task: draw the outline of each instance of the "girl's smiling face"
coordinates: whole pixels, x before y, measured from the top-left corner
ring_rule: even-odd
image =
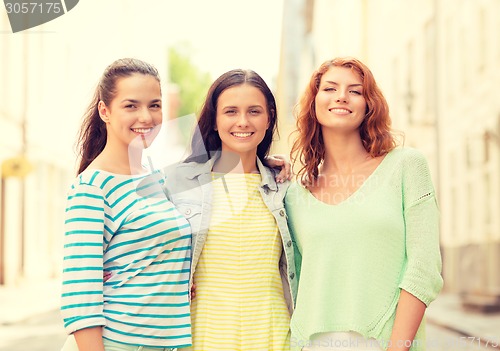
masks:
[[[334,66],[322,75],[317,93],[315,99],[315,107],[317,119],[322,128],[336,128],[334,129],[349,131],[357,130],[365,117],[367,105],[363,93],[363,86],[361,78],[357,72],[352,69]]]
[[[228,151],[236,153],[241,156],[248,155],[252,156],[257,154],[257,147],[262,141],[269,126],[269,118],[266,99],[263,93],[257,88],[248,84],[242,84],[227,89],[221,93],[217,101],[216,128],[220,137],[223,151]]]
[[[133,146],[144,147],[148,147],[157,135],[161,125],[162,119],[162,106],[160,85],[158,81],[155,77],[148,75],[135,73],[130,76],[118,79],[116,83],[116,94],[108,107],[103,101],[99,101],[99,108],[100,116],[106,124],[108,136],[108,141],[115,145],[121,144],[127,147],[133,143]]]

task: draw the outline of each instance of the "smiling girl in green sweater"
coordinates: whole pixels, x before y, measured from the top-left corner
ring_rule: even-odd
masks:
[[[297,120],[298,137],[291,152],[302,167],[298,173],[299,182],[291,186],[285,198],[290,227],[297,249],[298,272],[300,276],[296,306],[291,322],[292,348],[306,350],[425,350],[425,344],[423,316],[426,308],[442,289],[441,264],[439,245],[439,217],[434,190],[426,160],[420,153],[412,149],[396,149],[394,140],[390,132],[390,121],[387,103],[368,68],[357,59],[341,58],[325,62],[313,75],[299,105]]]

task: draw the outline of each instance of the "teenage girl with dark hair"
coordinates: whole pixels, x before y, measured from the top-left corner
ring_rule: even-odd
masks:
[[[288,230],[283,202],[288,183],[275,180],[276,172],[266,165],[266,159],[276,130],[277,114],[275,99],[270,89],[258,74],[250,70],[235,69],[222,74],[210,87],[202,109],[192,143],[192,154],[184,163],[167,170],[167,193],[179,210],[190,222],[193,233],[193,254],[192,275],[196,284],[196,297],[192,302],[193,328],[193,349],[206,351],[235,350],[289,350],[289,323],[296,283],[292,244]]]
[[[136,59],[120,59],[108,66],[100,80],[81,129],[79,142],[81,159],[77,177],[69,191],[66,209],[62,309],[66,331],[74,335],[79,351],[104,351],[167,350],[191,345],[191,332],[188,289],[189,285],[191,234],[189,223],[177,211],[161,190],[165,180],[159,171],[145,169],[142,165],[142,151],[151,144],[158,131],[162,120],[162,100],[159,75],[152,65]],[[112,273],[107,281],[103,282],[103,270]]]

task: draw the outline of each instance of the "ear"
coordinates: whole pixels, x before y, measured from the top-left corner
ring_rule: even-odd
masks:
[[[275,113],[276,113],[274,109],[272,109],[270,110],[271,114],[268,116],[268,120],[266,130],[270,128],[271,122],[270,124],[271,120],[272,117],[276,118]]]
[[[103,101],[101,99],[98,104],[98,110],[100,117],[103,121],[104,123],[108,123],[109,121],[109,109]]]

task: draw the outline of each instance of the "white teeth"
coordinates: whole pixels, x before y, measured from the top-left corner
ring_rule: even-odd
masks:
[[[151,131],[152,131],[153,128],[132,128],[132,132],[133,131],[137,133],[145,134]]]
[[[346,109],[338,108],[333,108],[329,110],[332,112],[339,113],[350,113],[352,112]]]
[[[252,135],[253,134],[248,132],[246,133],[233,133],[231,134],[237,137],[248,137]]]

